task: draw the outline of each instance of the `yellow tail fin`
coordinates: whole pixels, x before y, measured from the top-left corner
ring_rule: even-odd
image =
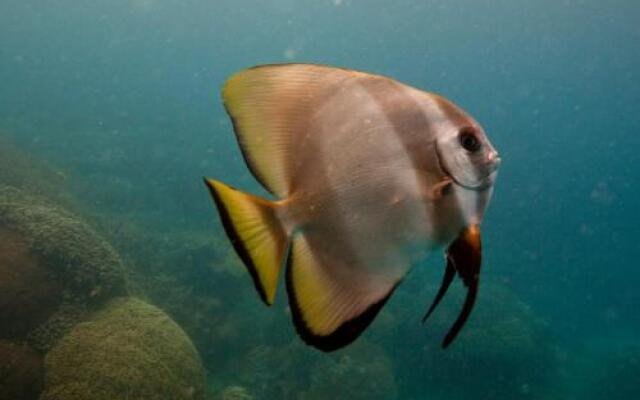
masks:
[[[256,288],[264,302],[269,305],[273,304],[275,297],[279,273],[283,262],[287,246],[287,236],[276,213],[277,203],[241,192],[216,180],[204,178],[206,183],[214,199],[226,232],[238,254],[251,274]]]

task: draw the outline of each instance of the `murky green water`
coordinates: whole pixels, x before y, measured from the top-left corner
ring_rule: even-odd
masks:
[[[586,399],[635,399],[640,397],[640,325],[637,260],[640,219],[638,212],[640,165],[640,3],[633,1],[521,1],[243,0],[233,1],[173,0],[1,1],[0,12],[0,399]],[[503,159],[492,202],[483,224],[484,263],[479,301],[464,331],[450,349],[440,350],[439,342],[458,312],[464,294],[458,284],[427,326],[419,321],[438,287],[444,266],[440,254],[435,254],[415,267],[364,335],[348,348],[327,355],[305,345],[295,335],[283,287],[273,308],[261,304],[249,277],[230,246],[201,178],[210,175],[246,191],[265,195],[244,164],[218,92],[231,73],[259,63],[315,62],[380,73],[452,99],[480,121]]]

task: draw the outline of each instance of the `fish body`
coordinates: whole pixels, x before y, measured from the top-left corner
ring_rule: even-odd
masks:
[[[254,176],[279,200],[273,202],[243,193],[214,180],[206,180],[217,205],[228,235],[253,277],[257,289],[267,304],[273,304],[279,273],[285,263],[286,282],[293,318],[298,332],[307,343],[324,350],[334,350],[351,342],[366,328],[406,274],[413,260],[436,248],[449,245],[456,240],[479,240],[479,233],[471,234],[481,221],[491,195],[499,159],[479,124],[454,104],[437,95],[421,91],[386,77],[339,68],[305,64],[282,64],[256,67],[242,71],[229,79],[223,90],[223,99],[245,158]],[[464,279],[464,268],[479,269],[479,262],[451,267]],[[451,260],[461,260],[460,255],[448,255]]]

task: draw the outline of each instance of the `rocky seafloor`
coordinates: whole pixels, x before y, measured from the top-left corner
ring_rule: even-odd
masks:
[[[137,297],[130,285],[127,268],[117,251],[94,229],[73,205],[69,194],[61,195],[62,187],[57,187],[46,179],[54,175],[4,140],[0,143],[0,400],[30,399],[69,400],[126,398],[131,399],[205,399],[205,372],[199,354],[187,334],[164,311]]]

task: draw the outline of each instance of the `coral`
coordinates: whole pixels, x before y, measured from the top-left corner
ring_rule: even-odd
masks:
[[[198,348],[205,364],[215,373],[218,399],[221,395],[220,391],[227,386],[241,386],[254,398],[277,399],[304,399],[303,395],[310,399],[322,398],[322,390],[337,395],[349,393],[356,399],[364,397],[394,399],[397,392],[389,358],[379,348],[359,343],[342,352],[329,356],[309,348],[293,336],[286,304],[286,296],[280,296],[277,303],[270,309],[265,309],[258,299],[243,267],[222,235],[218,241],[209,231],[165,232],[160,235],[125,224],[104,231],[117,231],[120,238],[111,239],[122,255],[133,260],[132,284],[177,321],[190,336]],[[373,379],[377,384],[358,390],[350,382],[361,383]]]
[[[34,195],[46,198],[53,202],[66,205],[70,204],[70,200],[66,186],[66,177],[61,171],[55,171],[53,167],[29,155],[10,143],[7,139],[3,138],[4,134],[0,131],[0,185],[11,186]]]
[[[15,316],[10,313],[5,316],[13,319],[12,324],[27,326],[32,329],[33,322],[22,323],[19,319],[23,317],[40,321],[49,313],[47,320],[34,329],[30,344],[35,348],[45,351],[69,328],[79,321],[83,314],[71,315],[70,310],[94,309],[112,297],[127,293],[125,273],[121,259],[108,243],[78,217],[59,207],[49,204],[45,200],[24,193],[14,188],[0,186],[0,223],[2,234],[18,246],[12,249],[24,262],[18,266],[14,257],[0,256],[0,262],[4,264],[0,269],[6,275],[20,276],[22,271],[11,270],[17,268],[25,268],[31,275],[22,277],[14,284],[21,285],[20,279],[33,279],[33,283],[43,288],[44,293],[32,293],[33,297],[25,300],[24,304],[40,304],[43,298],[51,300],[52,305],[60,304],[52,311],[50,305],[32,315],[25,313]],[[50,322],[56,326],[47,326]]]
[[[125,259],[131,260],[130,277],[131,285],[137,293],[144,293],[145,297],[168,313],[189,335],[197,346],[205,365],[214,370],[249,350],[259,342],[260,338],[242,333],[255,331],[255,325],[263,325],[264,319],[269,319],[273,314],[262,309],[245,269],[224,237],[217,241],[209,231],[164,232],[158,234],[127,224],[117,224],[113,227],[105,226],[104,232],[117,232],[110,240]]]
[[[379,347],[364,340],[360,340],[343,350],[333,353],[322,353],[303,344],[296,338],[288,344],[273,346],[258,345],[251,351],[236,365],[231,367],[231,373],[228,379],[239,383],[246,387],[259,398],[274,399],[310,400],[325,399],[397,399],[397,390],[391,362],[386,353]]]
[[[55,273],[63,275],[69,280],[69,289],[75,293],[88,299],[99,300],[110,293],[121,291],[125,284],[122,263],[115,251],[95,232],[78,217],[58,207],[46,204],[33,197],[21,193],[13,189],[0,187],[0,222],[21,235],[33,252],[52,264],[51,268],[56,268]]]
[[[437,398],[462,399],[477,397],[498,399],[543,398],[552,388],[551,382],[557,372],[555,348],[546,324],[534,315],[530,308],[505,286],[485,279],[473,314],[464,329],[453,344],[445,350],[439,348],[442,338],[458,315],[461,304],[455,301],[463,296],[459,285],[451,290],[449,296],[424,325],[417,320],[425,310],[437,288],[431,285],[417,294],[411,290],[398,293],[398,297],[385,312],[393,313],[397,322],[394,328],[381,333],[387,346],[395,348],[393,355],[395,365],[401,376],[415,377],[415,371],[423,371],[419,379],[409,379],[401,383],[404,391],[402,398],[411,398],[410,393],[425,393]],[[425,298],[424,303],[418,305],[414,298]]]
[[[45,359],[45,386],[40,400],[103,400],[122,398],[142,400],[150,399],[204,399],[204,372],[197,352],[192,343],[179,326],[159,309],[135,298],[118,298],[109,302],[103,309],[76,326],[50,350]]]
[[[250,395],[248,391],[244,388],[239,386],[230,386],[225,388],[221,395],[220,400],[254,400],[254,397]]]
[[[298,397],[302,400],[345,399],[361,400],[376,399],[384,399],[391,400],[397,398],[397,391],[391,362],[383,350],[363,340],[347,352],[337,354],[333,357],[322,357],[311,368],[309,387]]]
[[[37,399],[42,387],[43,374],[42,360],[41,356],[25,345],[3,340],[0,340],[0,400],[26,400]]]
[[[29,343],[36,349],[42,352],[47,351],[55,342],[66,334],[71,328],[84,319],[89,312],[86,305],[80,303],[68,302],[63,302],[48,319],[48,320],[29,333],[28,338]]]
[[[18,235],[0,226],[0,337],[12,339],[23,339],[30,332],[48,319],[62,300],[62,285],[50,276],[40,257],[30,252],[24,240]]]

